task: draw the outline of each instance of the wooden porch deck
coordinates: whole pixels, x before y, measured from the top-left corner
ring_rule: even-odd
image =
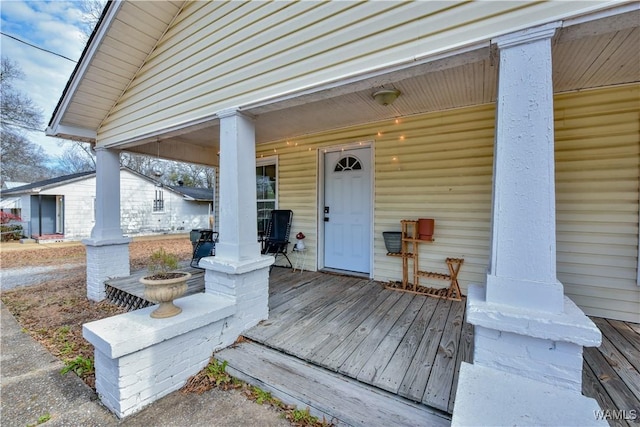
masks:
[[[462,360],[471,361],[472,327],[464,322],[465,302],[455,302],[385,289],[381,283],[362,278],[307,272],[296,274],[288,270],[275,268],[271,274],[270,287],[270,318],[244,334],[247,338],[319,366],[411,400],[449,413],[453,410],[458,369]]]
[[[584,395],[595,398],[604,412],[610,411],[608,419],[610,426],[640,426],[640,324],[595,317],[590,317],[602,332],[602,344],[597,348],[593,347],[583,348],[583,364],[582,391]]]
[[[464,322],[465,301],[454,302],[388,290],[380,283],[366,279],[315,272],[293,272],[289,269],[274,268],[270,276],[269,319],[246,332],[245,336],[251,340],[308,363],[405,398],[451,414],[454,405],[458,371],[461,361],[470,361],[472,355],[473,327]],[[583,394],[596,399],[602,409],[614,415],[607,420],[613,426],[635,426],[640,419],[640,324],[600,318],[592,318],[604,335],[600,348],[584,348]],[[142,286],[136,282],[141,273],[128,278],[107,281],[114,294],[130,294],[132,299],[144,301]],[[196,270],[189,287],[190,293],[201,292],[204,288],[203,270]],[[625,417],[637,419],[612,419]]]

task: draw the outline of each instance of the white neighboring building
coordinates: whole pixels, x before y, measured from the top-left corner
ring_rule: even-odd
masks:
[[[38,240],[79,240],[89,237],[95,222],[96,173],[92,171],[73,174],[41,181],[2,191],[3,210],[19,215],[23,220],[24,234]],[[126,168],[121,168],[120,174],[121,200],[121,223],[123,232],[128,235],[163,233],[183,233],[195,228],[209,228],[213,189],[161,185],[156,181]]]

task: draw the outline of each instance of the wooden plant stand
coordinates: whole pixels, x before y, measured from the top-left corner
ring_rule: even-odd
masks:
[[[450,274],[445,274],[419,270],[419,251],[418,244],[430,242],[429,240],[418,239],[418,221],[414,220],[401,220],[402,238],[401,253],[388,255],[401,257],[403,274],[401,287],[386,285],[389,289],[431,296],[433,297],[456,301],[462,301],[462,295],[457,277],[464,260],[461,258],[446,258],[446,263]],[[449,287],[441,288],[432,288],[419,285],[419,277],[449,281]],[[413,261],[411,266],[412,280],[413,284],[409,284],[409,268],[410,260]]]

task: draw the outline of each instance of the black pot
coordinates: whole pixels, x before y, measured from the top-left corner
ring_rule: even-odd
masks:
[[[388,231],[382,233],[383,235],[385,245],[388,253],[400,253],[402,245],[402,232],[394,232]]]

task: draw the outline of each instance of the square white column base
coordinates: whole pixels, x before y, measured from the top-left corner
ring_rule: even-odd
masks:
[[[607,426],[608,422],[598,417],[600,408],[595,400],[584,396],[577,392],[495,369],[463,362],[461,365],[451,426]]]
[[[483,286],[473,285],[468,288],[467,307],[467,321],[475,326],[473,363],[507,372],[538,381],[543,381],[556,386],[572,389],[580,394],[582,377],[582,346],[598,346],[601,341],[601,332],[596,326],[569,298],[565,297],[563,312],[557,314],[487,301]]]
[[[260,256],[254,259],[242,260],[231,260],[212,256],[201,259],[199,266],[206,269],[205,276],[205,293],[224,297],[232,299],[236,306],[236,313],[233,317],[233,322],[230,322],[230,331],[238,335],[257,324],[262,320],[268,319],[269,310],[268,306],[269,286],[269,267],[273,262],[273,256]]]
[[[108,279],[116,277],[125,277],[130,275],[129,245],[132,239],[124,236],[119,238],[103,239],[85,239],[81,241],[86,247],[86,255],[87,295],[88,299],[95,301],[103,301],[106,297],[104,282]]]

